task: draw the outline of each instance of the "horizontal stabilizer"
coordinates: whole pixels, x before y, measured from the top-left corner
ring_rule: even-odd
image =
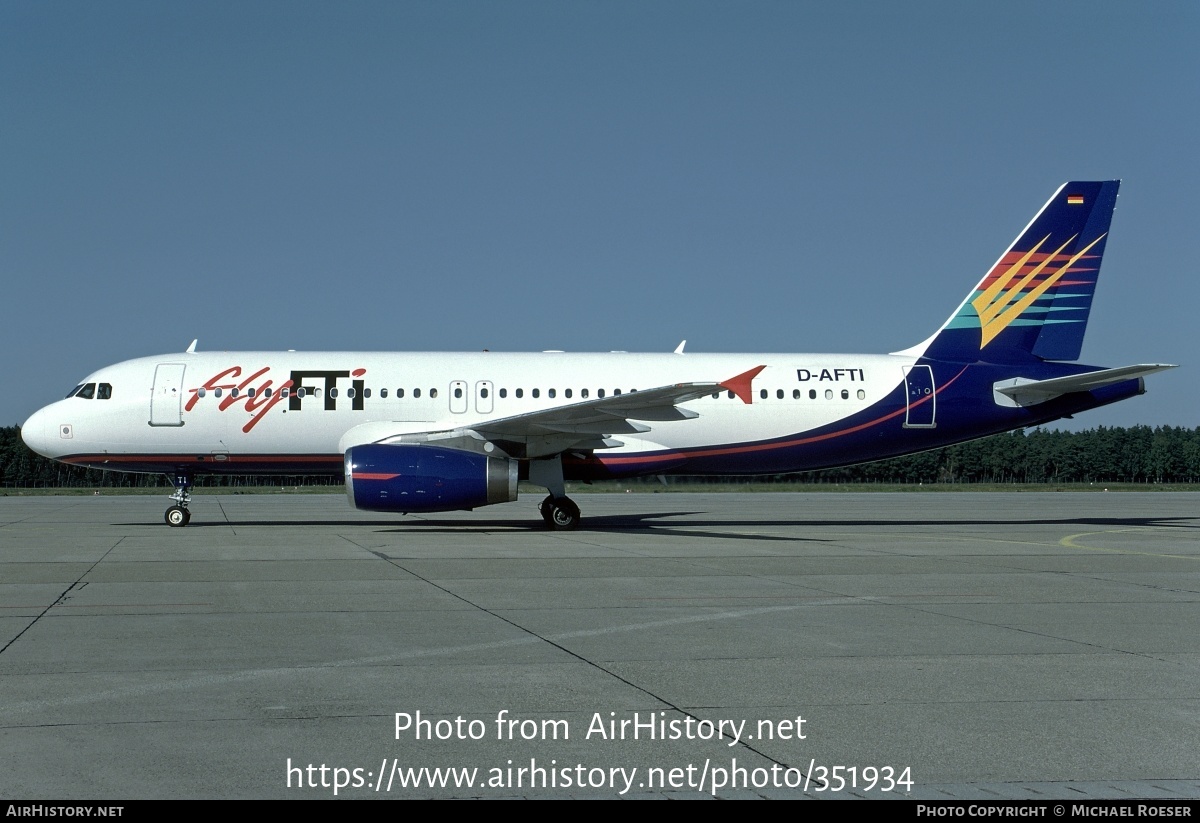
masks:
[[[1168,364],[1139,364],[1044,380],[1028,380],[1024,378],[1016,378],[994,384],[997,404],[1026,407],[1047,401],[1065,394],[1088,391],[1113,384],[1143,377],[1147,375],[1175,367]],[[1002,401],[1001,396],[1007,399]]]

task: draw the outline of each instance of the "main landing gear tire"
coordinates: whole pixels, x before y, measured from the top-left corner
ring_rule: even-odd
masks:
[[[564,531],[575,530],[579,525],[581,517],[579,508],[573,501],[566,497],[555,499],[549,499],[542,504],[542,513],[548,524],[553,530],[560,530]]]
[[[164,518],[167,525],[174,527],[182,527],[187,525],[190,520],[190,511],[182,506],[177,505],[169,507],[166,511]]]

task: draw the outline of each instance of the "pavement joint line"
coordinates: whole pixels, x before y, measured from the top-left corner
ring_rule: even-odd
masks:
[[[124,541],[126,537],[122,536],[94,562],[51,603],[44,609],[25,627],[0,649],[0,656],[17,642],[20,638],[54,607],[60,604],[65,597],[101,562]]]

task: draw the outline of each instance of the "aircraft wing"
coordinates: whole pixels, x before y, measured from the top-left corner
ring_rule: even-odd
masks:
[[[751,403],[750,381],[766,367],[759,366],[722,382],[698,382],[682,383],[587,400],[507,417],[475,422],[468,426],[437,431],[399,433],[388,436],[373,423],[373,430],[342,441],[343,450],[359,442],[396,443],[428,443],[480,452],[491,452],[487,445],[496,444],[512,457],[525,458],[545,457],[572,449],[612,448],[623,444],[611,438],[615,435],[644,433],[652,429],[643,422],[679,421],[697,417],[698,413],[679,407],[682,403],[721,391],[731,391],[745,403]]]
[[[1037,381],[1029,381],[1019,378],[995,384],[994,390],[1020,406],[1035,405],[1069,393],[1086,391],[1137,378],[1175,367],[1167,364],[1140,364],[1123,367],[1107,369],[1076,375]]]

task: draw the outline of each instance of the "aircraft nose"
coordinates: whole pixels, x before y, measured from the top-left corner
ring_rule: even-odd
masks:
[[[39,410],[29,417],[21,429],[21,436],[28,447],[35,452],[43,456],[52,457],[59,439],[58,425],[50,422],[49,407]]]

